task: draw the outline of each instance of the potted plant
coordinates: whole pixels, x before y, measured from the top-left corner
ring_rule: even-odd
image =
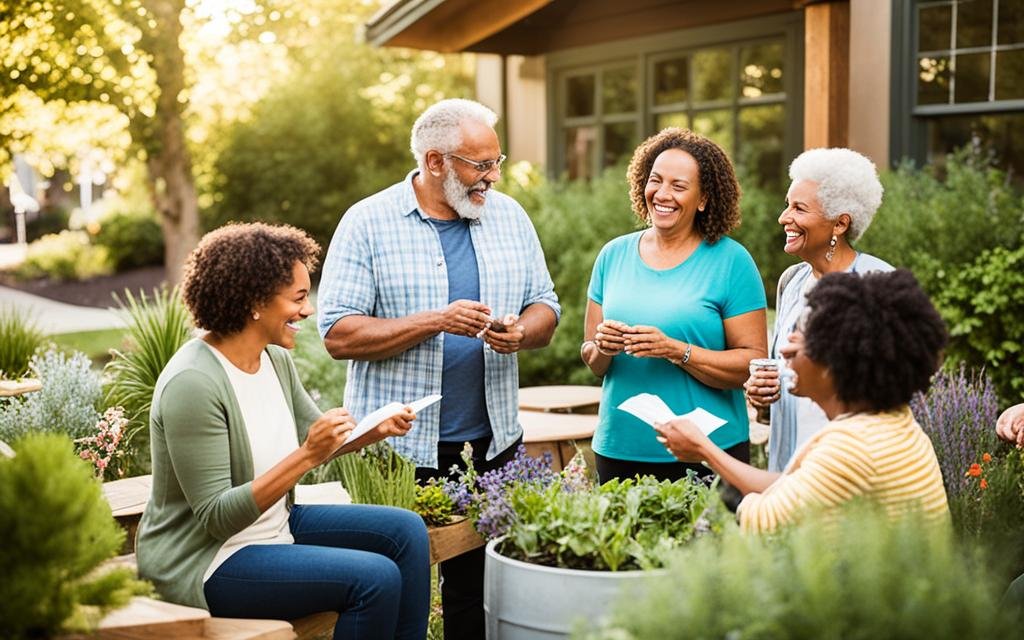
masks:
[[[550,461],[529,458],[522,449],[505,467],[478,476],[471,467],[458,480],[444,484],[456,507],[468,513],[481,534],[490,540],[486,549],[484,605],[489,639],[509,639],[567,637],[582,620],[585,626],[599,622],[615,601],[628,591],[641,589],[662,576],[664,563],[671,552],[693,539],[725,528],[730,519],[714,485],[688,478],[674,483],[645,478],[595,485],[578,455],[561,473],[550,470]]]

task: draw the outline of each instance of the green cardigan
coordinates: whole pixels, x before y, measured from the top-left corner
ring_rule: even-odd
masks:
[[[216,553],[227,539],[255,522],[261,513],[255,502],[251,486],[254,476],[251,449],[242,414],[229,380],[219,360],[200,339],[192,339],[175,354],[159,376],[154,393],[150,419],[153,481],[152,493],[141,520],[137,540],[137,560],[140,576],[153,582],[159,594],[168,601],[207,609],[202,578]],[[299,443],[303,442],[309,427],[322,413],[303,388],[287,350],[271,345],[266,348],[296,423]]]

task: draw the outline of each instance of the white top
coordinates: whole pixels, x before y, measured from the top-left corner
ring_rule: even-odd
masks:
[[[264,474],[299,446],[294,418],[287,404],[282,388],[267,352],[262,352],[259,370],[253,374],[246,373],[235,366],[217,349],[207,345],[221,363],[230,381],[242,414],[251,447],[254,477]],[[253,523],[224,542],[204,574],[204,583],[224,561],[240,549],[251,544],[291,544],[295,542],[289,528],[289,514],[284,496]]]

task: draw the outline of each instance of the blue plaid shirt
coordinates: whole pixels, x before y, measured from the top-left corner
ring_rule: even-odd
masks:
[[[325,261],[318,293],[318,329],[323,337],[339,319],[355,314],[380,318],[398,318],[428,310],[439,310],[448,306],[448,278],[439,234],[418,207],[411,179],[419,172],[413,170],[406,179],[354,205],[344,215],[334,235]],[[495,317],[520,313],[530,304],[545,303],[560,317],[560,308],[535,230],[524,209],[514,199],[493,190],[488,193],[484,215],[469,228],[479,267],[481,301],[490,307]],[[357,420],[390,401],[409,402],[426,395],[442,392],[443,332],[398,355],[381,361],[350,361],[343,404]],[[518,364],[516,355],[503,355],[485,348],[484,357],[486,404],[494,436],[486,456],[489,460],[512,445],[523,431],[518,422]],[[423,410],[406,436],[389,440],[396,450],[419,466],[437,468],[440,403]]]

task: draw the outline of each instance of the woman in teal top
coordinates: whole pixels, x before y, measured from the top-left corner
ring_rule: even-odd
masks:
[[[622,402],[641,392],[659,396],[677,416],[700,407],[727,421],[711,435],[712,441],[738,458],[749,459],[748,420],[741,387],[746,380],[749,360],[766,356],[767,346],[764,287],[752,258],[740,244],[723,236],[739,224],[739,187],[730,161],[718,144],[687,130],[669,127],[642,143],[635,152],[628,171],[633,212],[650,227],[612,240],[601,251],[594,266],[589,289],[582,359],[595,374],[604,378],[599,422],[593,441],[600,481],[642,474],[671,480],[683,477],[690,468],[702,476],[711,473],[703,466],[680,463],[656,439],[657,433],[643,421],[617,408]]]

